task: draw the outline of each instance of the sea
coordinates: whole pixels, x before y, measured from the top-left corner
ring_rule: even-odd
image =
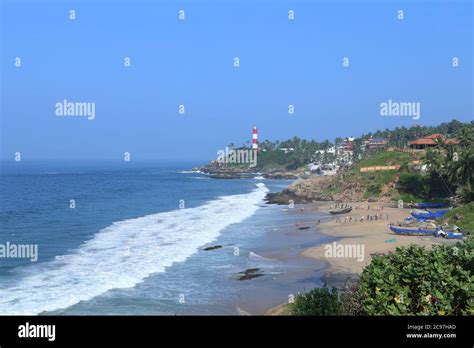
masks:
[[[210,179],[208,175],[189,170],[200,163],[188,162],[112,162],[21,161],[17,162],[2,162],[0,169],[0,244],[37,245],[38,257],[36,263],[27,258],[0,258],[0,315],[210,315],[243,314],[242,303],[251,307],[271,294],[284,300],[288,294],[319,284],[324,265],[283,262],[268,256],[270,250],[285,247],[296,251],[302,244],[288,245],[288,239],[270,234],[285,224],[293,224],[297,219],[282,215],[282,206],[265,204],[264,197],[269,192],[280,191],[292,182],[287,180],[265,180],[261,177],[235,180]],[[239,280],[239,272],[258,267],[265,274],[261,277],[244,281]],[[284,274],[303,266],[315,271],[295,279],[285,280]],[[218,246],[212,250],[203,249]]]

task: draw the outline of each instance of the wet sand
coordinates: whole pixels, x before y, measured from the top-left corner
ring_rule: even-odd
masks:
[[[288,210],[287,214],[298,214],[301,221],[305,221],[309,217],[324,214],[319,225],[314,224],[315,234],[320,235],[325,235],[332,238],[325,242],[318,241],[300,251],[300,255],[309,259],[317,260],[325,263],[326,267],[322,277],[322,282],[341,289],[349,278],[357,278],[365,266],[369,264],[374,254],[384,254],[394,251],[397,247],[415,244],[429,247],[434,244],[454,244],[456,241],[430,236],[410,236],[396,235],[388,228],[388,224],[400,222],[410,215],[410,209],[403,209],[391,207],[387,204],[372,202],[361,202],[351,203],[353,209],[349,214],[335,215],[330,215],[328,211],[333,202],[320,203],[297,206],[292,210]],[[340,257],[326,254],[326,245],[333,245],[334,241],[338,245],[359,246],[360,255],[356,255]],[[267,310],[264,314],[271,315],[280,315],[285,314],[285,306],[280,304]],[[286,235],[290,238],[294,234],[300,232],[296,226],[287,231]],[[367,215],[372,216],[378,215],[378,220],[367,221]],[[343,222],[335,222],[339,217]],[[360,221],[363,215],[365,220]],[[360,209],[354,209],[358,205]],[[379,219],[381,213],[383,219]],[[352,216],[352,221],[348,221]]]
[[[330,266],[326,273],[347,273],[360,274],[363,268],[370,263],[373,254],[380,253],[385,254],[394,250],[400,246],[407,246],[411,244],[415,244],[429,247],[433,244],[450,243],[455,242],[432,236],[412,236],[396,235],[388,228],[388,224],[399,222],[410,216],[410,209],[403,209],[384,206],[380,203],[357,202],[352,204],[352,206],[361,205],[364,209],[357,210],[353,209],[350,214],[344,214],[340,216],[343,222],[336,223],[336,215],[329,221],[320,224],[320,232],[326,235],[341,238],[336,243],[343,245],[347,244],[364,246],[364,256],[363,260],[347,257],[327,257],[325,254],[325,245],[320,245],[309,248],[301,253],[306,257],[327,261]],[[380,216],[381,213],[382,219],[367,221],[367,215],[376,215]],[[345,222],[345,216],[352,217],[352,222]],[[329,203],[326,206],[321,208],[329,209]],[[364,221],[359,221],[364,215]],[[370,205],[370,210],[367,209],[367,205]]]
[[[317,220],[325,218],[318,209],[305,207],[304,212],[300,211],[301,205],[289,210],[287,206],[280,206],[280,217],[279,222],[272,226],[268,226],[265,237],[268,241],[263,248],[252,249],[255,253],[275,263],[277,272],[273,273],[271,268],[264,271],[264,276],[257,278],[243,281],[250,285],[248,290],[241,290],[238,306],[239,313],[243,315],[263,315],[270,309],[288,301],[291,295],[295,296],[299,292],[307,291],[315,287],[322,286],[324,273],[327,266],[324,261],[306,257],[302,255],[303,251],[312,246],[330,242],[333,238],[320,234],[317,224]],[[310,228],[298,229],[301,227],[308,227]],[[278,269],[285,269],[280,273]]]

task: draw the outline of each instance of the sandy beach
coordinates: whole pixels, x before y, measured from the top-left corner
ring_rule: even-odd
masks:
[[[337,273],[352,273],[359,274],[366,265],[370,263],[373,254],[384,254],[393,251],[400,246],[407,246],[411,244],[423,245],[429,248],[432,244],[451,243],[455,242],[431,236],[412,236],[396,235],[388,228],[388,224],[400,222],[410,215],[410,209],[403,209],[390,207],[381,203],[365,202],[350,203],[354,207],[359,206],[359,209],[353,209],[351,213],[340,216],[336,216],[329,221],[321,222],[320,227],[320,232],[326,235],[341,238],[336,243],[342,245],[353,245],[357,244],[363,246],[364,252],[363,260],[349,257],[327,257],[325,254],[325,245],[321,245],[309,248],[302,252],[302,256],[323,260],[330,264],[326,274]],[[318,205],[319,210],[330,208],[330,204]],[[377,220],[367,221],[367,215],[374,217],[377,214]],[[336,222],[338,217],[343,221]]]
[[[335,238],[331,243],[322,243],[306,248],[300,252],[300,256],[324,262],[327,266],[324,272],[323,281],[330,286],[342,287],[348,278],[357,278],[365,266],[369,264],[374,254],[386,254],[393,251],[398,247],[414,244],[430,247],[434,244],[450,243],[454,245],[455,241],[431,236],[410,236],[396,235],[388,228],[388,224],[400,222],[410,215],[410,209],[403,209],[392,207],[386,203],[361,201],[349,204],[354,208],[350,213],[339,215],[329,215],[318,224],[316,220],[313,224],[318,233]],[[305,221],[316,212],[323,213],[334,207],[334,202],[320,202],[318,203],[295,206],[295,209],[288,210],[288,214],[297,214],[301,216],[301,220]],[[337,245],[339,248],[351,246],[353,250],[358,250],[362,254],[352,255],[328,255],[327,250]],[[285,305],[279,305],[268,310],[265,315],[280,315],[285,314]],[[298,227],[292,228],[297,231]]]

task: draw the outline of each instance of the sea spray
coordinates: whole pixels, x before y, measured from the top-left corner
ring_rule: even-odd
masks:
[[[112,289],[132,288],[152,274],[162,272],[175,263],[184,261],[198,251],[200,247],[217,239],[224,228],[232,224],[241,222],[255,213],[268,191],[264,184],[258,183],[256,189],[249,193],[220,197],[197,207],[164,212],[116,222],[96,233],[94,237],[69,254],[57,256],[54,261],[27,267],[22,271],[23,276],[17,283],[0,289],[0,314],[32,315],[69,307],[82,301],[87,301]]]

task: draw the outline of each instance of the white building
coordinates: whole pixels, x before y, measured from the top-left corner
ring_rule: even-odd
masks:
[[[284,151],[285,155],[286,154],[290,152],[293,152],[294,150],[294,148],[279,148],[279,150]]]

